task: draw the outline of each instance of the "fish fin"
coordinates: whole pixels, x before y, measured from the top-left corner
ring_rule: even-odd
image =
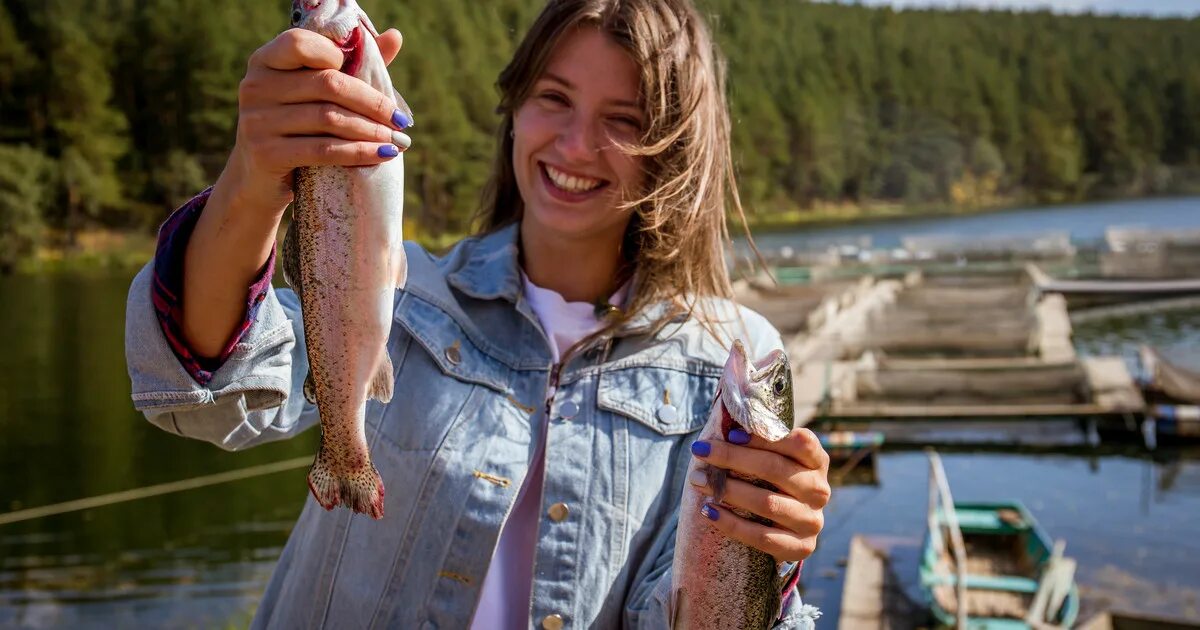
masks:
[[[727,489],[727,484],[728,470],[713,466],[709,466],[706,472],[709,486],[712,491],[713,500],[718,503],[722,501]]]
[[[306,377],[303,386],[303,394],[307,402],[316,405],[317,401],[315,386],[313,381],[311,371]]]
[[[340,458],[331,457],[324,440],[308,475],[308,484],[315,499],[328,511],[341,504],[357,513],[367,514],[375,519],[381,519],[384,513],[384,486],[378,471],[365,453],[360,457],[350,457],[351,461],[358,460],[358,465],[345,466]]]
[[[389,355],[384,351],[382,360],[368,388],[368,398],[387,403],[392,399],[394,384],[393,367]]]
[[[668,628],[671,630],[679,630],[679,622],[684,595],[684,591],[681,587],[672,590],[668,604]]]
[[[302,298],[302,277],[300,271],[298,232],[297,223],[293,215],[293,219],[289,224],[281,247],[282,269],[285,281],[291,286],[298,296]]]
[[[360,22],[368,31],[372,35],[377,38],[380,36],[380,32],[379,32],[365,12],[360,11]]]
[[[398,108],[403,111],[407,115],[410,122],[409,127],[415,126],[415,118],[411,108],[397,90],[393,87],[394,100]]]

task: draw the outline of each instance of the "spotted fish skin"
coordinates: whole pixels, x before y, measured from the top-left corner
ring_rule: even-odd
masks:
[[[701,512],[706,497],[692,488],[685,488],[681,501],[672,574],[670,613],[672,630],[764,630],[774,625],[780,611],[783,580],[779,575],[775,559],[770,555],[729,538],[717,529]],[[786,355],[777,349],[759,363],[750,363],[740,342],[735,340],[706,423],[698,439],[708,441],[727,440],[729,429],[737,427],[767,440],[776,441],[790,433],[793,422],[792,379]],[[687,474],[700,471],[707,475],[716,502],[720,504],[726,474],[773,490],[769,483],[712,467],[694,458]],[[766,524],[771,522],[729,506],[724,506],[742,517]]]
[[[303,390],[319,408],[322,442],[307,480],[315,499],[327,510],[341,505],[379,520],[384,514],[385,488],[371,460],[365,434],[365,408],[368,398],[389,402],[393,392],[393,369],[386,351],[396,290],[403,286],[407,271],[402,242],[403,159],[398,157],[374,167],[302,167],[295,172],[293,218],[283,245],[284,275],[300,297],[310,374]],[[384,94],[395,95],[396,107],[412,114],[393,88],[375,39],[376,31],[354,0],[298,0],[292,4],[293,24],[328,36],[346,52],[347,65],[341,70],[365,81]]]

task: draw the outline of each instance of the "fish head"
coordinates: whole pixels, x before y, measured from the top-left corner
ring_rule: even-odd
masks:
[[[291,11],[291,26],[316,32],[329,38],[345,51],[346,47],[352,44],[351,38],[361,36],[358,27],[363,24],[365,14],[354,0],[293,0]]]
[[[721,406],[721,433],[726,440],[731,429],[738,428],[772,442],[783,438],[791,432],[794,422],[794,406],[792,376],[789,362],[784,351],[776,349],[756,363],[747,357],[745,348],[740,340],[735,340],[718,387],[717,398]]]

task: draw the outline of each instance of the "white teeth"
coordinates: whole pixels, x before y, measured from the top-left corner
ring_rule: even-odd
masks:
[[[583,178],[569,175],[547,164],[546,163],[545,169],[552,182],[558,187],[569,192],[577,193],[590,191],[598,187],[602,184],[602,180],[587,178]]]

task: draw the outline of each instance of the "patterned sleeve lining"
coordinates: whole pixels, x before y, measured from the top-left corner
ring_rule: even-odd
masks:
[[[274,248],[253,284],[248,288],[245,317],[239,327],[227,342],[216,358],[201,357],[188,345],[182,333],[182,281],[186,248],[197,221],[205,206],[212,191],[211,186],[187,202],[173,213],[160,229],[153,266],[152,301],[162,332],[183,367],[200,385],[207,386],[213,377],[213,373],[223,365],[255,319],[259,307],[265,298],[274,270],[276,254]]]

